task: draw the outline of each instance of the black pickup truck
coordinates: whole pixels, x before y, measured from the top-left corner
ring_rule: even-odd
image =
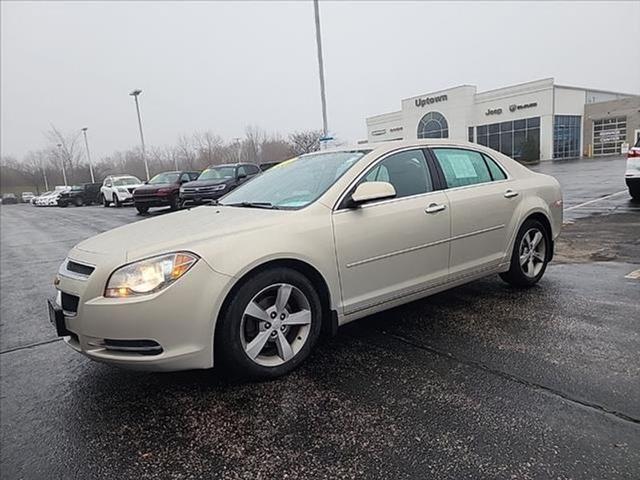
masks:
[[[58,201],[58,206],[62,207],[66,207],[69,205],[81,206],[99,202],[100,189],[102,185],[101,183],[82,183],[84,184],[74,185],[69,189],[60,194]]]

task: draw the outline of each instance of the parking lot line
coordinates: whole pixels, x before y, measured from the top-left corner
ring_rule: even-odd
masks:
[[[638,270],[635,270],[626,275],[625,278],[629,279],[633,279],[636,280],[640,279],[640,269],[636,269]]]
[[[582,203],[565,209],[565,211],[570,211],[587,205],[611,198],[627,192],[627,189],[608,195],[587,201]]]

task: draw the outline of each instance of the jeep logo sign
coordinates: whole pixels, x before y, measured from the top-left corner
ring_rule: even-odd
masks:
[[[416,99],[415,102],[416,107],[424,107],[425,105],[442,102],[448,100],[448,98],[446,94],[441,95],[432,97],[427,97]]]

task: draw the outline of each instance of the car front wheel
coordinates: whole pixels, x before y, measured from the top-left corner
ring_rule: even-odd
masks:
[[[276,378],[289,372],[298,366],[309,354],[321,332],[322,306],[318,295],[312,283],[298,271],[287,268],[275,268],[258,273],[249,279],[236,290],[229,302],[216,331],[216,364],[223,368],[227,367],[235,373],[242,376],[260,379]]]
[[[528,219],[521,227],[515,240],[511,259],[510,268],[507,272],[500,274],[501,278],[508,283],[515,286],[524,288],[532,286],[540,280],[544,274],[548,262],[551,245],[550,244],[549,234],[543,224],[537,220],[533,219]]]
[[[102,196],[101,194],[101,198],[103,207],[108,207],[110,203],[103,194]]]
[[[113,198],[113,201],[114,207],[119,208],[121,207],[121,204],[116,194],[114,194],[112,198]]]

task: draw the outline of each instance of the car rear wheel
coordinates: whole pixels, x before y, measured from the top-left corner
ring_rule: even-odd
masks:
[[[533,219],[528,219],[521,227],[515,240],[511,260],[510,269],[506,272],[500,274],[501,278],[508,283],[515,286],[524,288],[532,286],[538,282],[544,274],[549,259],[550,245],[550,237],[549,233],[543,224],[537,220]]]
[[[260,379],[276,378],[289,372],[298,366],[309,354],[317,340],[321,330],[322,308],[319,296],[311,282],[302,274],[294,270],[286,268],[274,268],[257,274],[246,281],[233,294],[216,330],[215,347],[217,359],[215,364],[228,368],[237,375]]]

